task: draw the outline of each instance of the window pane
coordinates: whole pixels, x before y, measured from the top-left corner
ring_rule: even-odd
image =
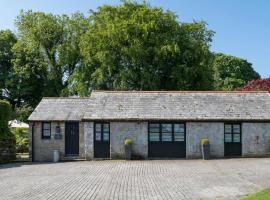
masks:
[[[172,141],[172,133],[164,133],[163,131],[162,136],[162,141]]]
[[[184,131],[184,124],[174,124],[174,133],[183,133]]]
[[[171,133],[172,131],[172,124],[162,124],[162,132],[167,132]]]
[[[50,123],[43,123],[43,129],[50,129]]]
[[[101,124],[95,124],[95,130],[98,132],[102,131],[101,130]]]
[[[232,134],[225,134],[225,142],[232,142]]]
[[[225,133],[231,133],[231,124],[226,124],[225,127]]]
[[[149,133],[149,140],[152,141],[159,141],[159,133]]]
[[[108,132],[104,132],[103,135],[103,141],[109,141],[109,133]]]
[[[50,137],[50,130],[43,130],[43,136],[48,137]]]
[[[149,124],[149,132],[158,133],[159,133],[159,124]]]
[[[234,134],[233,137],[233,142],[240,142],[240,134]]]
[[[162,124],[162,141],[172,141],[172,124]]]
[[[185,140],[184,135],[184,133],[174,133],[174,141],[184,141]]]
[[[101,141],[101,132],[97,132],[96,130],[95,137],[96,142],[97,141]]]
[[[233,132],[236,133],[240,133],[240,125],[238,124],[234,124],[233,127]]]
[[[103,132],[109,132],[109,124],[103,124]]]

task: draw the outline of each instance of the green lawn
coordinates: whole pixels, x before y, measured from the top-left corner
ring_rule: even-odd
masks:
[[[251,194],[248,196],[241,199],[242,200],[270,200],[270,189],[266,189],[257,193]]]

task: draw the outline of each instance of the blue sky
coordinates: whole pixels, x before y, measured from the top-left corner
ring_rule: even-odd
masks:
[[[270,58],[270,1],[266,0],[149,0],[150,5],[163,7],[166,10],[170,10],[174,12],[178,15],[180,21],[189,22],[193,20],[203,20],[208,23],[208,27],[216,32],[212,44],[211,50],[217,52],[222,52],[246,59],[253,64],[256,71],[260,73],[262,77],[270,77],[270,62],[268,62],[268,55]],[[15,31],[14,21],[21,9],[31,9],[35,11],[51,12],[55,14],[70,14],[76,11],[87,13],[89,9],[95,9],[99,6],[105,4],[119,4],[119,0],[60,0],[1,0],[0,15],[0,29],[10,29]]]

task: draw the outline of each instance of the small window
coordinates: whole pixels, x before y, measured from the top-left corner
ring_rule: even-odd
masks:
[[[51,124],[48,122],[43,122],[42,127],[42,138],[45,139],[50,139],[51,137]]]
[[[240,143],[241,141],[241,124],[231,123],[233,124],[225,124],[224,137],[225,142],[228,143]]]
[[[95,141],[102,142],[108,142],[110,139],[110,128],[109,123],[95,123]]]

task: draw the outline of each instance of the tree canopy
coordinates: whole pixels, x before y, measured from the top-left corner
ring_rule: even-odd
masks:
[[[233,90],[244,85],[249,81],[255,79],[259,79],[260,75],[253,69],[252,64],[243,59],[236,57],[219,53],[218,53],[214,55],[214,60],[213,65],[214,71],[215,85],[216,89],[223,90]]]
[[[86,32],[82,37],[80,44],[81,52],[85,62],[76,72],[77,79],[74,83],[83,86],[78,92],[98,89],[166,90],[193,89],[201,90],[210,89],[212,80],[211,55],[209,48],[213,33],[211,30],[207,30],[206,24],[202,22],[186,23],[177,22],[177,17],[172,12],[164,11],[160,8],[152,8],[144,4],[126,2],[119,6],[105,6],[101,7],[96,11],[91,13],[89,20],[89,26]]]
[[[131,1],[123,1],[120,5],[114,6],[104,5],[93,11],[86,16],[80,13],[74,13],[70,16],[30,11],[21,11],[16,20],[15,24],[17,28],[16,34],[8,30],[0,31],[0,98],[9,100],[16,116],[24,121],[43,96],[68,96],[73,95],[88,96],[93,89],[134,90],[231,90],[244,85],[251,80],[261,78],[248,61],[232,56],[210,52],[210,47],[214,32],[208,29],[206,22],[196,21],[189,23],[182,22],[175,14],[158,7],[152,7],[146,3],[138,3]]]

